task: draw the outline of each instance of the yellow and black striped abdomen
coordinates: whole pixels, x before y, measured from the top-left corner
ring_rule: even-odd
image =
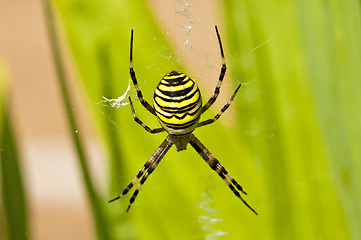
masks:
[[[162,126],[169,134],[176,135],[183,135],[192,132],[196,127],[199,121],[202,104],[201,95],[199,90],[195,82],[184,74],[174,71],[172,71],[163,77],[163,78],[158,85],[154,93],[154,106],[157,117]]]

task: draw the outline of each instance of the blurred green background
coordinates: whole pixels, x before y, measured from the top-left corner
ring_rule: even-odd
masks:
[[[361,114],[358,106],[361,102],[361,47],[360,2],[355,0],[316,1],[312,0],[248,1],[229,0],[212,2],[204,1],[107,1],[59,0],[50,3],[43,0],[44,25],[48,32],[49,45],[59,82],[58,87],[66,110],[64,114],[69,123],[70,143],[74,147],[85,196],[85,201],[92,224],[90,236],[94,239],[361,239],[361,179],[357,172],[361,170]],[[151,101],[154,89],[163,75],[173,70],[183,71],[196,80],[202,91],[204,100],[208,99],[216,85],[221,64],[214,24],[218,24],[223,42],[228,70],[218,102],[202,119],[213,117],[226,102],[237,85],[243,84],[229,112],[213,125],[196,129],[195,134],[249,193],[244,199],[260,213],[257,217],[237,199],[218,176],[203,161],[192,148],[179,152],[172,148],[144,186],[129,213],[124,213],[132,191],[120,200],[110,204],[106,202],[118,195],[166,137],[165,133],[150,135],[133,121],[129,105],[125,99],[117,109],[102,98],[116,99],[124,94],[129,84],[129,50],[130,30],[134,28],[134,67],[145,98]],[[23,191],[21,168],[18,164],[17,143],[11,133],[17,130],[10,126],[7,100],[11,79],[4,64],[0,64],[1,96],[1,180],[2,186],[1,239],[34,239],[26,208],[28,195],[33,194],[30,187]],[[102,181],[95,175],[90,163],[91,152],[87,146],[86,134],[81,132],[83,121],[88,123],[104,147],[105,156],[97,159],[105,166]],[[135,108],[139,118],[153,128],[160,126],[157,120],[136,101]],[[80,94],[86,120],[80,121],[74,99]],[[135,99],[136,94],[133,85],[127,95]]]

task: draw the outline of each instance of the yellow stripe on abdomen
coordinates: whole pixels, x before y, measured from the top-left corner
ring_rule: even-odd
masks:
[[[174,108],[182,108],[187,106],[198,101],[200,97],[200,95],[199,90],[198,92],[194,92],[196,93],[190,99],[186,99],[179,102],[175,101],[168,101],[159,97],[158,96],[154,97],[154,101],[160,106]],[[175,99],[177,97],[172,97],[174,98],[170,98],[169,100]]]

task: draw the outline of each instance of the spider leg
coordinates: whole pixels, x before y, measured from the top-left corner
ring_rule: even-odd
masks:
[[[133,104],[131,100],[131,99],[130,95],[128,98],[131,108],[134,120],[140,125],[147,131],[150,133],[157,133],[165,131],[163,130],[165,129],[161,128],[152,129],[142,122],[136,115]]]
[[[172,140],[171,142],[169,135],[166,139],[156,151],[156,152],[152,157],[154,156],[154,160],[155,159],[153,163],[148,169],[144,176],[142,178],[136,189],[133,194],[129,202],[129,203],[128,207],[126,211],[128,212],[131,206],[135,200],[140,190],[144,183],[148,178],[151,173],[153,172],[160,162],[170,148],[173,144]]]
[[[131,31],[131,35],[130,52],[130,61],[129,65],[130,73],[131,78],[137,92],[137,96],[143,106],[150,112],[154,115],[155,115],[155,111],[153,107],[144,99],[141,91],[138,84],[133,67],[133,28]]]
[[[214,118],[203,121],[199,123],[198,123],[197,127],[199,127],[210,124],[214,122],[219,119],[219,118],[229,107],[236,95],[238,91],[241,86],[241,84],[239,84],[237,88],[233,94],[228,102]]]
[[[128,205],[127,212],[134,201],[139,192],[140,189],[148,177],[154,170],[158,165],[161,160],[173,144],[173,143],[168,136],[158,148],[151,157],[144,165],[142,169],[140,169],[138,173],[134,179],[131,182],[123,191],[119,196],[109,201],[110,202],[112,202],[119,199],[123,196],[129,192],[129,191],[141,177],[143,177],[142,178],[133,195],[130,200],[129,207]]]
[[[201,114],[205,112],[216,100],[219,94],[221,86],[223,80],[227,69],[225,60],[224,53],[220,36],[217,26],[215,26],[215,28],[219,44],[220,48],[221,55],[222,61],[222,65],[220,74],[219,78],[218,83],[214,91],[214,93],[204,106],[203,106],[201,110]]]
[[[150,159],[146,162],[142,168],[142,170],[141,168],[136,176],[131,182],[123,191],[120,195],[113,199],[109,200],[109,203],[119,199],[123,196],[127,194],[129,191],[139,179],[140,178],[142,177],[144,173],[154,162],[155,156],[153,156],[157,153],[154,153]],[[158,149],[157,150],[158,152]]]
[[[227,185],[238,198],[252,211],[257,215],[258,215],[256,211],[245,201],[237,190],[237,189],[243,193],[246,194],[243,190],[241,186],[237,183],[219,162],[209,151],[195,136],[193,136],[190,142],[191,145],[206,162],[224,181]]]

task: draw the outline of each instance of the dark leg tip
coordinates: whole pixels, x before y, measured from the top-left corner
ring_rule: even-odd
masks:
[[[258,216],[258,213],[254,210],[252,210],[255,214],[256,215]]]
[[[108,203],[110,203],[119,199],[121,197],[119,196],[115,198],[108,201]]]
[[[247,192],[245,192],[241,186],[237,186],[237,189],[245,195],[248,195]]]
[[[126,208],[126,212],[129,212],[131,205],[128,205],[127,210]]]

